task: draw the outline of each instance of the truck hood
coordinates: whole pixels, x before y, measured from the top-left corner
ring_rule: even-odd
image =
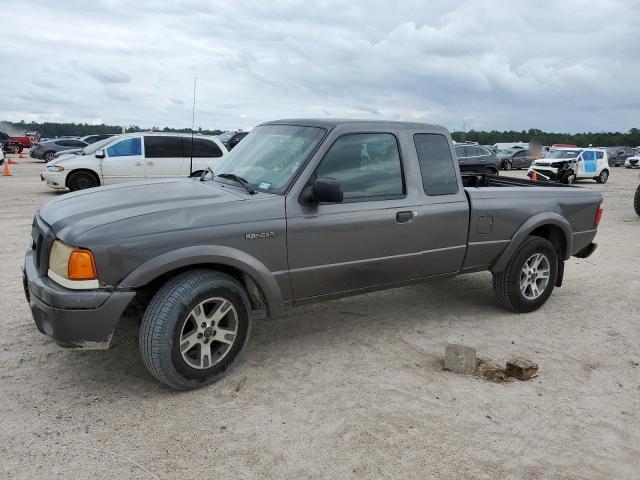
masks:
[[[146,182],[125,183],[111,186],[95,188],[63,195],[44,204],[38,212],[39,217],[52,228],[58,238],[70,242],[79,235],[97,227],[127,219],[176,210],[192,210],[199,207],[209,208],[214,205],[245,200],[244,196],[234,193],[232,189],[217,186],[212,182],[201,182],[191,179],[177,179]]]

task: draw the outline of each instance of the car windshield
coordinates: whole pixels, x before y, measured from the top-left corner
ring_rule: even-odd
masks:
[[[514,150],[504,149],[503,150],[499,150],[497,154],[499,156],[508,156],[514,153]]]
[[[324,128],[288,125],[264,125],[256,128],[242,140],[216,169],[215,174],[232,174],[245,180],[257,190],[271,193],[282,194],[296,174],[323,137],[326,132]],[[214,180],[226,183],[230,181],[216,176]]]
[[[546,158],[551,159],[567,159],[574,158],[578,157],[580,150],[552,150]]]
[[[94,153],[98,150],[109,144],[118,138],[117,136],[113,136],[102,140],[100,140],[83,148],[81,153],[84,155],[89,155]]]
[[[231,137],[236,133],[234,132],[226,132],[224,133],[217,136],[219,137],[217,137],[221,142],[225,142],[231,139]]]

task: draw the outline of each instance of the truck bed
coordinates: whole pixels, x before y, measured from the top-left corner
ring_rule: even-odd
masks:
[[[512,187],[516,186],[521,187],[532,187],[536,186],[541,187],[559,187],[580,188],[575,186],[543,181],[534,181],[525,179],[481,173],[461,173],[464,187],[480,188],[485,187]]]

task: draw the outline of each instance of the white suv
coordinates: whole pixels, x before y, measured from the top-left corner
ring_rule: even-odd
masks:
[[[41,176],[49,187],[61,190],[68,189],[73,191],[121,182],[177,177],[186,177],[199,175],[208,168],[214,169],[228,153],[226,147],[215,137],[197,135],[164,133],[136,133],[120,135],[98,142],[85,148],[80,154],[63,156],[49,163]]]

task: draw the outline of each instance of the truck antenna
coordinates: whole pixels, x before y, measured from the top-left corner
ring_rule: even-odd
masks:
[[[195,118],[196,96],[196,86],[197,78],[194,74],[193,95],[192,118],[191,146],[190,153],[190,174],[194,173],[193,172],[193,146],[194,138]]]

